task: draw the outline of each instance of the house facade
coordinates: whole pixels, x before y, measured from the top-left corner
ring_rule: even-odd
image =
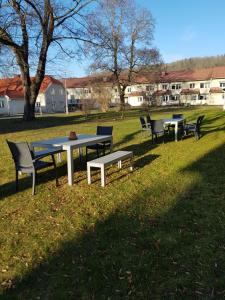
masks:
[[[87,76],[88,77],[76,78],[66,78],[61,80],[61,82],[64,83],[64,87],[65,85],[67,91],[68,105],[72,107],[73,106],[77,108],[79,108],[81,105],[83,101],[91,101],[92,96],[91,81],[91,77]]]
[[[84,105],[88,105],[92,108],[99,108],[102,104],[102,99],[103,97],[107,98],[110,97],[110,100],[117,94],[114,89],[111,81],[109,77],[105,76],[86,76],[88,77],[76,78],[70,78],[62,79],[61,81],[64,85],[66,87],[68,100],[68,105],[76,108],[80,108]]]
[[[62,83],[58,80],[52,77],[47,75],[44,79],[41,85],[38,97],[37,96],[35,111],[39,113],[51,113],[64,112],[66,104],[66,92],[64,87]],[[25,103],[24,98],[24,94],[22,82],[20,76],[16,76],[11,78],[0,79],[0,114],[5,114],[9,115],[22,114],[24,110],[24,105]]]
[[[225,67],[214,67],[204,69],[185,71],[164,72],[160,74],[146,74],[136,78],[138,84],[134,83],[133,85],[127,87],[125,92],[126,102],[132,106],[140,106],[145,102],[156,105],[177,105],[181,104],[194,105],[225,105]]]
[[[147,72],[137,75],[132,85],[126,87],[125,92],[125,103],[136,107],[147,103],[151,105],[191,105],[225,105],[225,66],[217,67],[194,70],[178,71],[155,73]],[[120,103],[120,99],[117,86],[113,85],[112,77],[103,75],[98,77],[90,76],[79,78],[72,78],[66,79],[66,83],[68,98],[68,103],[80,104],[84,100],[91,101],[96,98],[96,87],[111,90],[111,104],[116,105]]]

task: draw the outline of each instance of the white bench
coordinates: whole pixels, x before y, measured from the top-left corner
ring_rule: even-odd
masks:
[[[101,170],[101,186],[104,187],[106,182],[105,173],[105,169],[108,165],[112,165],[114,163],[118,163],[118,168],[121,169],[122,167],[122,161],[128,159],[130,159],[130,169],[132,172],[133,168],[133,152],[131,151],[118,151],[107,155],[88,162],[87,165],[88,184],[91,184],[91,167],[96,168],[100,168]]]

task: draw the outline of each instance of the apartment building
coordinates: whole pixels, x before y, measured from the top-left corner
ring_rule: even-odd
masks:
[[[146,75],[138,78],[139,84],[134,84],[126,88],[126,95],[127,99],[126,102],[133,106],[139,106],[146,101],[157,105],[189,104],[192,105],[225,105],[225,67],[214,67],[212,68],[208,68],[196,70],[180,71],[164,72],[160,74],[155,74],[155,77]]]
[[[125,91],[125,102],[132,106],[140,106],[146,103],[159,106],[164,105],[177,105],[181,104],[192,105],[225,105],[225,67],[217,67],[194,70],[178,71],[155,73],[146,72],[138,75],[133,82],[133,84],[127,87]],[[81,78],[71,78],[63,80],[64,84],[66,85],[69,103],[79,104],[84,99],[88,100],[95,99],[98,103],[98,97],[95,89],[107,89],[111,96],[111,104],[118,104],[120,99],[117,87],[113,83],[112,76],[108,75],[99,75],[97,76],[89,76]]]

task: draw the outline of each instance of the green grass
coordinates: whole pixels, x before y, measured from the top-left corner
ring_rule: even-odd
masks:
[[[0,275],[1,299],[212,299],[221,299],[225,297],[225,237],[225,113],[219,108],[202,107],[176,110],[184,113],[188,121],[195,120],[199,114],[205,114],[206,118],[203,125],[203,138],[196,142],[192,136],[176,143],[171,140],[165,143],[152,144],[149,137],[141,133],[138,117],[142,112],[138,110],[129,111],[125,120],[119,120],[119,113],[93,114],[86,121],[83,116],[73,114],[39,118],[33,123],[24,123],[19,120],[0,120],[0,233]],[[127,167],[119,171],[115,167],[109,168],[107,177],[108,183],[105,188],[100,188],[99,173],[94,176],[95,181],[91,186],[87,186],[85,164],[81,165],[75,156],[75,183],[71,188],[67,184],[65,160],[59,165],[60,181],[59,189],[55,187],[53,173],[50,169],[40,173],[36,196],[31,197],[31,179],[25,176],[20,178],[20,192],[15,194],[14,177],[14,166],[5,139],[33,141],[51,137],[67,135],[71,130],[81,133],[95,133],[96,125],[105,123],[114,127],[114,149],[125,149],[135,151],[135,169],[132,174]],[[169,117],[173,109],[169,110],[156,110],[151,113],[153,118]]]

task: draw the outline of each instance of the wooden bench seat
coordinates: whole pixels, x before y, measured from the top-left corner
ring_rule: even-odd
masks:
[[[113,153],[107,155],[88,162],[87,165],[88,184],[91,184],[91,167],[96,168],[100,168],[101,170],[101,186],[104,187],[106,182],[105,171],[105,169],[106,167],[115,163],[118,163],[118,168],[120,168],[121,170],[123,160],[130,159],[130,169],[133,170],[133,152],[131,151],[117,151]]]

